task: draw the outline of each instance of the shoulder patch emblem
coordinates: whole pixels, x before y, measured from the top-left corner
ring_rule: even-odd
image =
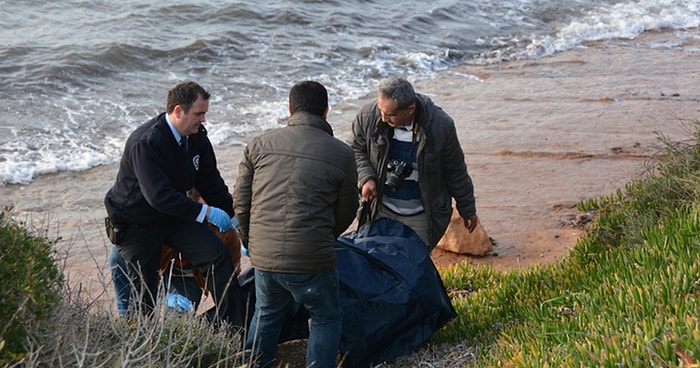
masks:
[[[196,171],[199,171],[200,161],[200,155],[198,154],[192,157],[192,163]]]

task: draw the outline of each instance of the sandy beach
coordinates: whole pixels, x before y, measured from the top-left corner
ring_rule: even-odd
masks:
[[[465,66],[438,72],[432,79],[415,82],[417,91],[428,95],[454,118],[476,192],[478,213],[484,227],[495,243],[494,253],[484,257],[469,257],[435,251],[432,257],[437,265],[446,266],[457,262],[486,263],[500,270],[525,267],[565,257],[583,231],[571,222],[578,213],[575,205],[578,201],[611,193],[645,171],[645,165],[662,147],[654,132],[659,132],[675,140],[692,138],[693,121],[700,118],[700,30],[694,31],[648,32],[635,39],[597,42],[538,60],[514,61],[492,66]],[[108,244],[103,231],[103,198],[116,176],[116,164],[79,172],[65,172],[38,177],[30,185],[0,185],[0,206],[12,206],[17,219],[37,228],[50,238],[60,237],[58,249],[67,253],[65,273],[74,289],[80,288],[88,299],[111,300],[110,278],[107,269]],[[345,101],[333,107],[329,120],[339,138],[348,141],[353,117],[360,105],[374,97],[375,86],[367,86],[368,98],[358,101]],[[220,170],[231,189],[235,180],[243,146],[242,141],[216,146]]]

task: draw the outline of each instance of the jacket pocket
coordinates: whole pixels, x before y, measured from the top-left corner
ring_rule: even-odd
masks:
[[[106,234],[108,238],[111,243],[117,245],[121,239],[122,232],[120,227],[112,223],[109,217],[105,217],[105,226]]]

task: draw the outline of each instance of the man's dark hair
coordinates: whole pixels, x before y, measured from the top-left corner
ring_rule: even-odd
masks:
[[[295,84],[290,91],[289,96],[289,104],[291,113],[293,114],[298,111],[303,111],[322,116],[328,107],[328,96],[326,88],[318,82],[312,81],[302,81]]]
[[[188,112],[191,107],[198,97],[201,97],[207,101],[210,97],[210,93],[194,81],[188,81],[179,84],[174,87],[168,92],[166,110],[167,113],[172,113],[176,105],[180,105],[184,112]]]
[[[416,103],[416,95],[413,86],[405,79],[393,76],[383,79],[380,83],[379,88],[379,92],[382,96],[391,98],[396,101],[396,107],[401,110],[405,109]]]

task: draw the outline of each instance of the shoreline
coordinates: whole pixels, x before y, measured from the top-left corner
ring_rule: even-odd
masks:
[[[477,193],[477,206],[483,225],[496,243],[493,256],[479,258],[440,254],[432,256],[447,263],[466,260],[472,263],[486,263],[497,269],[506,270],[551,262],[567,255],[583,231],[576,221],[578,201],[610,194],[646,171],[646,166],[663,148],[656,134],[660,133],[675,141],[691,138],[694,133],[693,121],[700,118],[700,95],[697,85],[700,80],[700,31],[694,29],[685,31],[647,32],[632,40],[622,39],[596,42],[537,60],[525,60],[484,67],[465,66],[448,71],[437,80],[418,84],[418,88],[437,92],[443,88],[448,91],[461,90],[460,94],[438,93],[434,99],[447,111],[462,111],[472,117],[459,133]],[[464,101],[474,101],[470,106],[464,106]]]
[[[566,256],[583,231],[570,221],[578,214],[576,202],[612,193],[644,171],[644,166],[662,147],[653,132],[658,131],[675,140],[688,138],[692,132],[692,122],[700,117],[700,30],[647,32],[634,39],[593,42],[581,47],[537,60],[512,61],[496,65],[482,66],[464,65],[435,73],[435,78],[413,82],[417,92],[428,95],[454,119],[476,191],[478,213],[485,230],[495,240],[494,254],[483,257],[462,256],[435,250],[432,257],[437,265],[444,266],[461,262],[488,264],[501,271],[550,262]],[[65,271],[68,282],[79,285],[89,299],[113,298],[107,264],[108,243],[103,230],[102,219],[105,213],[102,201],[116,174],[118,163],[79,172],[63,172],[36,177],[30,185],[0,185],[0,206],[15,206],[14,217],[37,228],[50,238],[61,237],[57,247],[69,253]],[[347,142],[354,113],[365,102],[373,98],[376,86],[369,86],[366,99],[340,102],[331,112],[329,120],[338,138]],[[231,190],[244,146],[222,144],[215,147],[220,171]]]

